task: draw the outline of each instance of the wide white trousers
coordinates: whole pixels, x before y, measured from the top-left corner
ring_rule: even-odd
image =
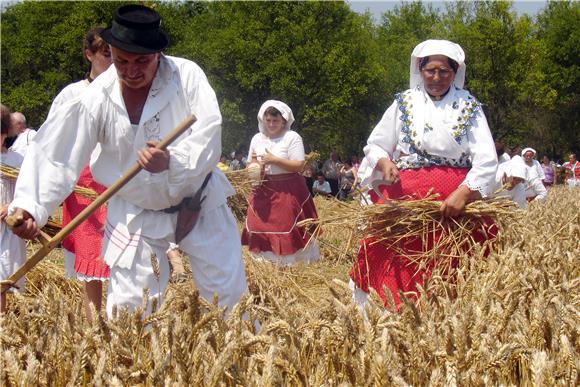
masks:
[[[211,301],[214,295],[217,294],[220,306],[228,306],[229,312],[247,290],[246,275],[241,250],[240,234],[235,220],[229,208],[224,204],[200,217],[192,231],[180,242],[179,247],[189,257],[194,281],[201,296]],[[161,304],[163,295],[168,283],[170,271],[166,253],[169,247],[169,240],[143,237],[137,250],[136,256],[130,269],[115,267],[111,268],[106,307],[108,317],[113,319],[113,305],[118,309],[126,307],[131,310],[144,305],[143,298],[143,290],[148,288],[147,313],[149,313],[153,299],[157,299],[157,305]]]

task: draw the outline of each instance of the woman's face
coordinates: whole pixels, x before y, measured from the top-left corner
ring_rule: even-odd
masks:
[[[275,115],[277,116],[266,114],[263,119],[263,124],[265,128],[267,137],[275,137],[281,134],[285,127],[286,121],[281,115]]]
[[[88,61],[91,62],[91,76],[95,77],[107,70],[112,63],[111,55],[108,44],[105,49],[93,53],[89,49],[85,50],[85,55]]]
[[[421,75],[426,91],[432,96],[436,97],[445,95],[449,89],[450,86],[453,82],[455,77],[455,73],[449,64],[447,57],[442,55],[433,55],[435,56],[430,56],[428,61],[421,71]]]
[[[531,151],[527,151],[524,155],[523,157],[525,162],[528,164],[532,164],[532,162],[534,158],[534,153]]]
[[[548,156],[544,156],[543,159],[543,163],[545,164],[549,164],[550,160],[549,160]]]

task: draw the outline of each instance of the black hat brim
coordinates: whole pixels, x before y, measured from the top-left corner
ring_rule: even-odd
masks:
[[[168,45],[169,41],[167,37],[164,32],[160,31],[159,32],[157,41],[148,41],[146,46],[144,45],[138,45],[134,43],[130,43],[122,41],[116,38],[112,35],[111,28],[106,28],[108,29],[103,30],[100,35],[104,41],[114,47],[127,52],[138,54],[151,54],[160,52],[165,49]]]

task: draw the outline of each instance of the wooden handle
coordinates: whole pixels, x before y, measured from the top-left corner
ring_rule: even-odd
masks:
[[[8,281],[16,282],[30,270],[39,262],[70,233],[93,213],[97,209],[107,201],[127,183],[141,171],[142,167],[136,162],[127,172],[99,196],[64,227],[53,237],[48,240],[40,240],[43,246],[34,254],[8,278]],[[191,126],[195,123],[197,119],[194,115],[190,115],[184,120],[178,126],[157,144],[155,148],[164,150]],[[9,221],[14,222],[18,222],[22,223],[24,219],[18,219],[14,218]],[[2,294],[10,287],[2,285]],[[8,223],[8,216],[5,221]],[[19,225],[13,223],[15,227]]]

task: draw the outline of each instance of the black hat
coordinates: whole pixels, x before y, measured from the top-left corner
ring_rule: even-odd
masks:
[[[111,26],[100,33],[103,40],[112,46],[131,53],[144,54],[149,54],[159,52],[166,48],[168,44],[168,39],[164,32],[160,29],[161,20],[159,14],[152,9],[141,5],[134,4],[120,7],[116,11]]]

